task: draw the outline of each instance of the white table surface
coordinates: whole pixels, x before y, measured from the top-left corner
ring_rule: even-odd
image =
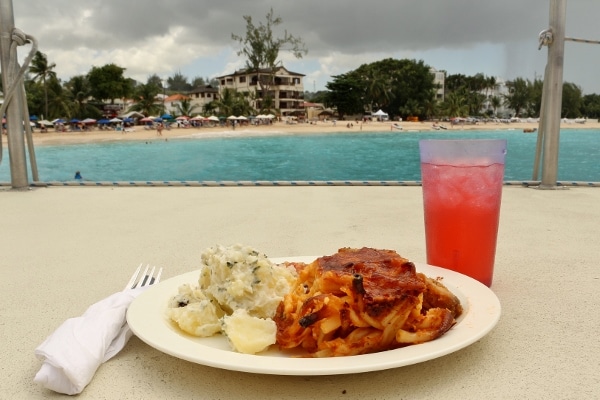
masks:
[[[33,383],[33,377],[41,365],[32,352],[64,319],[79,315],[90,305],[121,288],[140,261],[164,267],[164,279],[198,268],[200,251],[215,244],[247,243],[273,257],[331,254],[342,246],[392,248],[413,261],[426,262],[421,187],[244,187],[206,188],[52,187],[24,191],[0,190],[0,262],[1,324],[2,329],[0,399],[36,399],[61,397]],[[492,288],[502,303],[502,317],[494,330],[473,345],[441,358],[411,366],[362,374],[326,376],[275,376],[226,371],[198,365],[163,354],[134,337],[118,356],[101,366],[92,382],[78,398],[85,399],[413,399],[575,399],[600,397],[600,319],[597,314],[600,303],[600,188],[575,188],[549,191],[518,187],[504,187],[495,276]]]

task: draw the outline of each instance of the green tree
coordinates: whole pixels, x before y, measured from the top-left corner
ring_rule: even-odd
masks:
[[[177,105],[176,103],[176,107],[178,114],[178,115],[187,116],[191,116],[193,112],[198,106],[197,104],[192,104],[190,99],[188,98],[182,98],[182,99]]]
[[[250,73],[254,73],[262,96],[263,104],[261,108],[271,108],[272,100],[270,90],[275,81],[276,67],[283,65],[279,59],[279,54],[281,50],[286,49],[292,53],[296,58],[300,58],[308,52],[301,38],[292,35],[285,31],[282,37],[275,37],[273,29],[281,24],[284,21],[279,17],[275,17],[272,7],[266,16],[266,24],[261,23],[257,26],[254,24],[251,16],[242,16],[246,22],[246,32],[244,36],[233,34],[231,36],[234,41],[238,42],[240,48],[237,53],[238,56],[244,56],[246,60],[246,68]],[[265,77],[260,77],[262,72]]]
[[[154,85],[162,90],[163,88],[163,82],[161,78],[156,74],[153,74],[147,78],[146,84]]]
[[[410,99],[400,108],[400,112],[404,115],[409,116],[409,117],[422,115],[422,108],[418,102],[414,100]]]
[[[582,116],[581,110],[583,103],[582,89],[574,83],[565,82],[563,85],[562,99],[561,116],[565,118],[578,118]]]
[[[72,102],[69,97],[69,92],[65,89],[60,80],[55,77],[51,77],[47,82],[49,99],[48,109],[49,115],[44,118],[63,117],[69,119],[74,117],[74,111],[72,106]]]
[[[493,110],[493,115],[497,117],[497,113],[498,107],[499,109],[502,104],[502,99],[498,96],[492,96],[490,99],[490,103]]]
[[[517,117],[521,116],[521,111],[526,110],[531,98],[531,93],[529,81],[522,78],[517,78],[511,82],[507,82],[507,86],[509,89],[509,93],[505,95],[505,105],[514,110],[515,112],[515,116]]]
[[[149,82],[138,86],[133,96],[134,104],[127,111],[135,111],[144,114],[145,116],[156,115],[160,113],[162,109],[162,102],[157,102],[156,97],[162,90],[154,81],[149,79]]]
[[[98,101],[110,100],[111,104],[114,104],[114,99],[125,97],[131,94],[133,90],[130,80],[126,79],[123,74],[126,69],[113,64],[108,64],[101,67],[92,67],[87,76],[90,86],[90,93]]]
[[[210,111],[215,111],[217,108],[221,115],[225,116],[236,115],[234,116],[245,115],[251,115],[256,111],[251,107],[249,99],[245,94],[229,88],[225,88],[220,98],[211,102]]]
[[[41,82],[44,89],[44,96],[45,102],[44,113],[46,117],[49,115],[48,90],[48,79],[56,78],[56,72],[52,71],[56,67],[56,63],[49,63],[46,55],[38,51],[37,51],[31,61],[29,68],[29,72],[33,74],[33,80]]]
[[[469,111],[469,107],[467,102],[466,89],[461,90],[456,90],[448,94],[443,102],[442,107],[446,115],[450,117],[463,117],[467,116]]]
[[[467,87],[469,78],[462,74],[450,74],[445,79],[445,89],[446,95],[456,91],[463,89]]]
[[[98,108],[88,103],[88,100],[90,96],[90,85],[85,75],[79,75],[71,78],[64,86],[66,90],[66,96],[69,98],[71,111],[73,117],[81,119],[89,117],[98,119],[102,114]]]
[[[581,114],[588,118],[600,118],[600,94],[589,94],[584,96],[583,95],[582,104],[582,110]]]
[[[479,90],[474,91],[470,91],[467,95],[467,104],[469,109],[468,114],[472,116],[477,116],[481,115],[481,111],[485,102],[486,96]]]
[[[364,113],[364,86],[360,80],[356,73],[351,72],[346,74],[332,76],[333,81],[327,83],[326,87],[328,91],[325,97],[325,105],[336,109],[338,113],[338,117],[343,120],[345,115],[360,114]]]
[[[367,101],[372,102],[382,103],[382,109],[390,114],[391,119],[397,116],[408,117],[407,111],[418,112],[417,116],[421,119],[425,118],[425,104],[435,98],[435,91],[434,78],[430,71],[430,67],[424,64],[422,60],[418,61],[407,59],[400,60],[388,58],[369,64],[360,66],[356,71],[363,77],[363,71],[374,70],[371,74],[382,82],[378,91],[381,95],[377,99],[370,98],[371,89],[366,91]]]
[[[188,81],[188,78],[181,74],[181,72],[175,72],[171,77],[167,78],[167,86],[170,92],[186,92],[190,91],[193,87]]]
[[[44,118],[49,118],[49,115],[44,114],[45,110],[45,93],[44,88],[41,84],[30,79],[26,78],[24,81],[25,88],[28,108],[30,115],[44,115]]]
[[[424,113],[427,119],[431,119],[439,116],[439,105],[437,100],[436,99],[432,99],[430,100],[425,102],[422,106],[423,113]]]
[[[191,87],[192,89],[207,85],[210,80],[207,77],[206,79],[198,76],[194,78],[193,78],[191,83]]]

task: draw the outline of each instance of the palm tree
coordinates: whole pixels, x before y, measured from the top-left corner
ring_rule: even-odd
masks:
[[[491,99],[490,98],[492,109],[493,107],[494,116],[497,116],[497,110],[502,104],[502,100],[500,97],[496,96],[492,96]]]
[[[222,93],[219,99],[212,102],[216,107],[222,115],[232,115],[235,101],[235,92],[237,91],[227,88],[225,88]]]
[[[73,116],[78,118],[93,117],[97,117],[101,114],[97,108],[89,104],[88,101],[90,94],[89,82],[88,82],[86,76],[81,75],[72,77],[64,86],[68,90],[67,94],[72,103]]]
[[[38,51],[37,51],[30,63],[29,70],[30,73],[34,74],[33,80],[41,82],[44,88],[45,102],[45,114],[48,118],[48,99],[47,80],[50,78],[56,78],[56,72],[52,71],[56,67],[56,63],[49,64],[46,55]]]
[[[445,110],[447,115],[451,117],[455,117],[466,116],[469,110],[469,107],[467,102],[467,98],[464,94],[459,91],[455,91],[446,96],[444,103]]]
[[[155,102],[156,95],[160,92],[160,88],[154,84],[149,83],[147,84],[143,84],[138,86],[135,93],[133,97],[134,101],[134,105],[132,105],[127,111],[136,111],[142,113],[147,116],[154,114],[158,114],[162,109],[162,104]]]
[[[191,104],[191,100],[188,98],[181,98],[183,99],[179,102],[181,103],[176,104],[177,112],[181,115],[187,116],[191,116],[192,112],[199,106],[196,104]]]

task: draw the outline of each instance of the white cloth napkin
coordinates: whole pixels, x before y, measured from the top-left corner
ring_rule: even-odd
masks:
[[[126,321],[126,312],[133,299],[149,287],[148,286],[139,288],[116,293],[90,306],[82,316],[68,319],[39,346],[35,349],[35,354],[44,364],[35,376],[34,381],[53,391],[70,395],[79,394],[90,382],[99,366],[117,354],[126,344],[132,335]]]

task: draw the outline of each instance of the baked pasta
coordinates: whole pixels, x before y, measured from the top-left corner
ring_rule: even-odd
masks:
[[[297,280],[278,307],[274,318],[277,328],[276,340],[281,349],[302,349],[308,356],[317,357],[348,356],[387,350],[437,339],[451,328],[462,311],[460,301],[438,280],[430,278],[416,271],[415,265],[392,250],[342,248],[334,255],[321,257],[309,264],[291,263],[298,272]]]

